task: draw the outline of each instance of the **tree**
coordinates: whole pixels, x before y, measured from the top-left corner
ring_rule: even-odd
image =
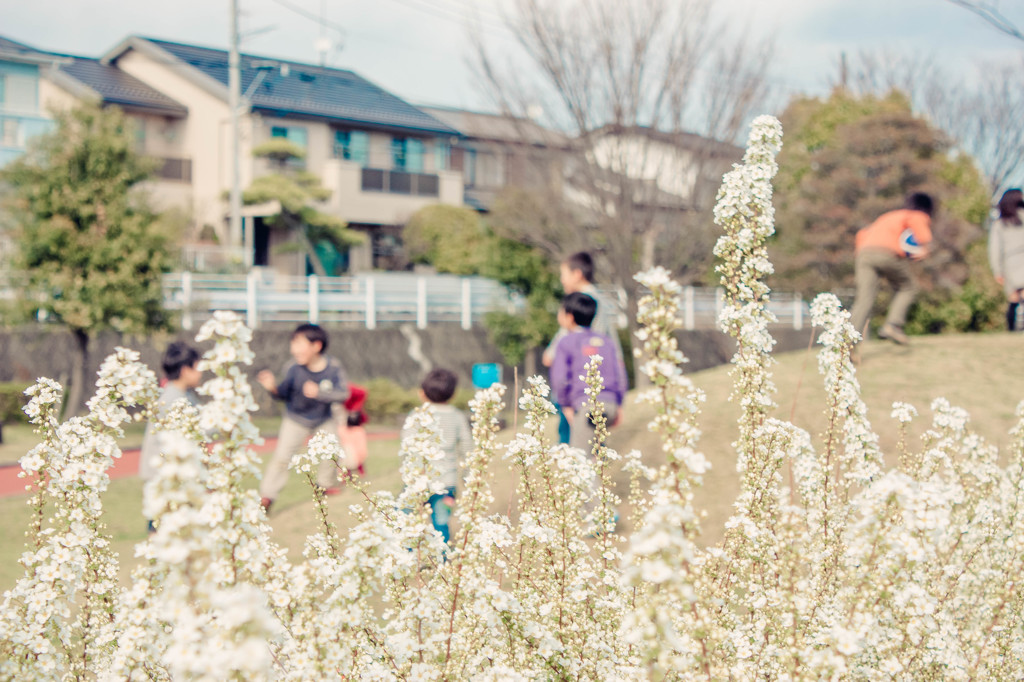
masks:
[[[984,172],[991,195],[997,196],[1010,185],[1020,183],[1024,159],[1019,153],[1024,141],[1024,128],[1019,124],[1024,117],[1024,78],[1021,61],[976,65],[976,73],[966,79],[942,69],[927,55],[904,54],[889,50],[878,52],[861,52],[841,69],[841,74],[834,84],[858,96],[883,97],[896,90],[908,97],[915,111],[925,116],[952,138],[958,148],[971,155]]]
[[[472,208],[439,204],[424,207],[412,215],[403,229],[403,242],[412,263],[429,263],[440,272],[446,272],[460,275],[477,274],[480,268],[480,259],[485,249],[480,244],[486,237],[478,214]]]
[[[500,310],[489,312],[485,319],[490,338],[509,365],[530,362],[529,351],[547,342],[557,329],[556,316],[560,283],[555,265],[542,250],[502,236],[495,229],[494,219],[506,215],[504,199],[499,198],[489,224],[485,225],[478,214],[470,208],[439,205],[425,207],[413,215],[405,227],[403,235],[408,255],[413,262],[429,263],[439,271],[462,275],[480,275],[498,281],[523,298],[527,308],[521,315]],[[527,366],[527,374],[535,373],[536,368]]]
[[[161,276],[171,268],[170,241],[138,187],[151,174],[152,165],[135,152],[136,140],[121,110],[88,104],[56,115],[56,130],[37,139],[28,153],[5,168],[0,175],[11,187],[16,225],[16,266],[24,271],[28,280],[27,304],[66,325],[76,340],[67,406],[72,415],[83,405],[90,336],[106,328],[133,334],[168,328],[172,319],[164,308]]]
[[[722,145],[713,138],[732,140],[766,99],[770,44],[757,44],[734,34],[713,18],[711,0],[581,0],[569,3],[558,0],[517,0],[504,23],[518,41],[519,53],[498,57],[477,37],[478,73],[498,108],[514,123],[543,110],[546,123],[570,135],[564,162],[564,181],[537,197],[538,217],[554,214],[569,220],[524,219],[518,222],[521,232],[501,235],[543,248],[556,262],[573,250],[588,249],[606,265],[607,280],[629,293],[631,321],[637,298],[633,273],[656,264],[665,265],[691,281],[703,277],[710,259],[712,191],[703,191],[721,179],[716,167],[723,162]],[[670,190],[665,180],[693,176],[692,188],[682,193]],[[739,159],[740,151],[734,149],[726,164]]]
[[[781,118],[788,137],[779,158],[779,173],[776,180],[777,234],[772,249],[777,274],[771,279],[774,288],[797,290],[808,296],[821,292],[853,289],[853,250],[856,231],[887,210],[899,208],[908,191],[927,191],[939,200],[941,208],[933,220],[934,243],[929,257],[922,264],[923,303],[942,305],[958,295],[973,273],[968,261],[969,248],[985,236],[981,228],[988,208],[988,190],[971,160],[963,155],[948,155],[949,141],[941,132],[912,114],[907,98],[896,93],[884,98],[854,97],[838,89],[826,100],[800,98],[792,102]]]
[[[315,204],[328,200],[331,193],[316,175],[294,167],[293,162],[305,157],[305,150],[283,138],[272,138],[252,150],[255,157],[268,159],[275,171],[256,178],[242,196],[244,204],[257,204],[277,201],[281,210],[268,221],[271,226],[290,230],[298,241],[297,246],[308,258],[317,275],[326,276],[335,273],[328,273],[317,250],[317,245],[327,245],[334,251],[343,252],[353,245],[363,243],[366,237],[348,228],[345,221],[319,210]]]

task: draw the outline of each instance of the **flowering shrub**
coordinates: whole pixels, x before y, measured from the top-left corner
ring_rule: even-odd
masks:
[[[637,276],[649,293],[639,303],[638,353],[650,382],[636,399],[651,406],[663,449],[656,466],[635,452],[622,456],[606,447],[607,425],[598,418],[591,454],[549,442],[546,425],[553,412],[545,382],[533,377],[517,400],[524,426],[504,444],[496,437],[505,388],[482,390],[471,404],[475,447],[466,459],[457,512],[461,523],[446,547],[424,511],[440,450],[437,428],[425,411],[411,416],[417,435],[403,444],[401,494],[364,490],[354,527],[339,533],[311,476],[320,462],[343,455],[334,437],[317,437],[292,466],[310,480],[318,526],[295,562],[272,541],[257,495],[242,482],[258,472],[251,446],[259,438],[248,417],[255,407],[240,365],[251,362],[248,331],[234,315],[218,313],[199,333],[215,347],[203,357],[208,401],[199,410],[180,405],[160,424],[163,459],[145,490],[145,512],[158,529],[135,549],[141,561],[125,588],[117,585],[118,563],[100,518],[108,466],[119,454],[115,439],[137,405],[145,419],[156,397],[156,380],[131,351],[121,349],[103,365],[88,417],[58,423],[61,386],[43,378],[31,390],[27,412],[42,440],[21,462],[35,491],[24,577],[4,597],[0,615],[0,679],[242,679],[505,680],[762,679],[1021,679],[1024,675],[1024,598],[1018,583],[1024,569],[1024,404],[1006,457],[971,432],[967,415],[940,399],[930,406],[935,416],[919,448],[901,438],[896,467],[888,470],[864,408],[849,352],[859,337],[833,295],[821,295],[813,304],[830,427],[819,439],[775,417],[765,243],[773,229],[770,184],[782,135],[777,120],[755,120],[745,161],[726,176],[715,217],[725,233],[716,248],[728,301],[720,325],[738,341],[733,363],[739,434],[734,446],[742,488],[721,544],[704,548],[692,494],[711,465],[699,449],[701,392],[681,370],[686,360],[675,343],[680,289],[661,268]],[[619,466],[630,475],[631,537],[616,536],[612,475]],[[515,514],[493,514],[492,474],[502,464],[516,475]],[[586,378],[592,402],[600,390],[599,358],[593,359]],[[904,425],[919,417],[911,405],[895,404],[891,416]]]

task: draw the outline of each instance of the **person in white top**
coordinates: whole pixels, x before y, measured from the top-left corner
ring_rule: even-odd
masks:
[[[1024,294],[1024,194],[1018,187],[1005,191],[998,204],[999,218],[991,225],[988,244],[989,259],[993,274],[997,282],[1004,287],[1008,302],[1006,313],[1008,331],[1015,331],[1018,310]]]

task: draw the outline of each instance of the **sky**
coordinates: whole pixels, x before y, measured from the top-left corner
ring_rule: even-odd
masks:
[[[484,109],[488,107],[470,67],[467,18],[477,16],[489,46],[508,47],[514,38],[502,27],[500,13],[508,0],[239,0],[243,53],[318,63],[317,43],[324,40],[331,45],[326,64],[351,70],[415,104]],[[908,51],[936,60],[943,67],[968,75],[980,62],[1020,59],[1024,44],[999,33],[976,16],[946,0],[715,0],[715,9],[754,38],[774,35],[776,47],[772,80],[783,91],[822,95],[837,72],[838,54],[880,49]],[[229,0],[0,0],[0,35],[42,49],[86,56],[100,56],[130,34],[135,34],[227,49],[229,37]],[[1024,1],[1002,0],[1001,9],[1019,27],[1024,29]]]

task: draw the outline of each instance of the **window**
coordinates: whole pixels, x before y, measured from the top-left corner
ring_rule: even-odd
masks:
[[[6,110],[24,113],[38,113],[38,78],[34,76],[12,74],[8,73],[0,77],[0,81],[3,85],[0,94],[0,102]]]
[[[15,118],[5,118],[0,121],[0,145],[8,147],[16,147],[20,146],[19,141],[19,121]]]
[[[447,140],[439,137],[435,142],[434,146],[435,158],[435,171],[448,170],[451,166],[451,147]]]
[[[271,128],[271,136],[277,138],[284,138],[296,145],[305,149],[307,148],[307,132],[305,128],[297,127],[275,126]]]
[[[353,161],[366,168],[369,164],[369,134],[362,131],[335,130],[334,153],[335,158]]]
[[[464,170],[463,168],[464,183],[466,187],[476,187],[476,150],[469,149],[465,151],[464,160]]]
[[[307,131],[304,127],[278,126],[271,127],[271,138],[283,138],[306,151],[307,149]],[[287,163],[287,167],[298,168],[305,168],[305,158],[290,158]]]
[[[422,172],[424,168],[425,145],[423,141],[415,138],[395,137],[392,141],[392,168],[412,172]]]
[[[131,117],[131,123],[134,132],[136,151],[141,154],[145,153],[146,147],[146,119],[139,117]]]

